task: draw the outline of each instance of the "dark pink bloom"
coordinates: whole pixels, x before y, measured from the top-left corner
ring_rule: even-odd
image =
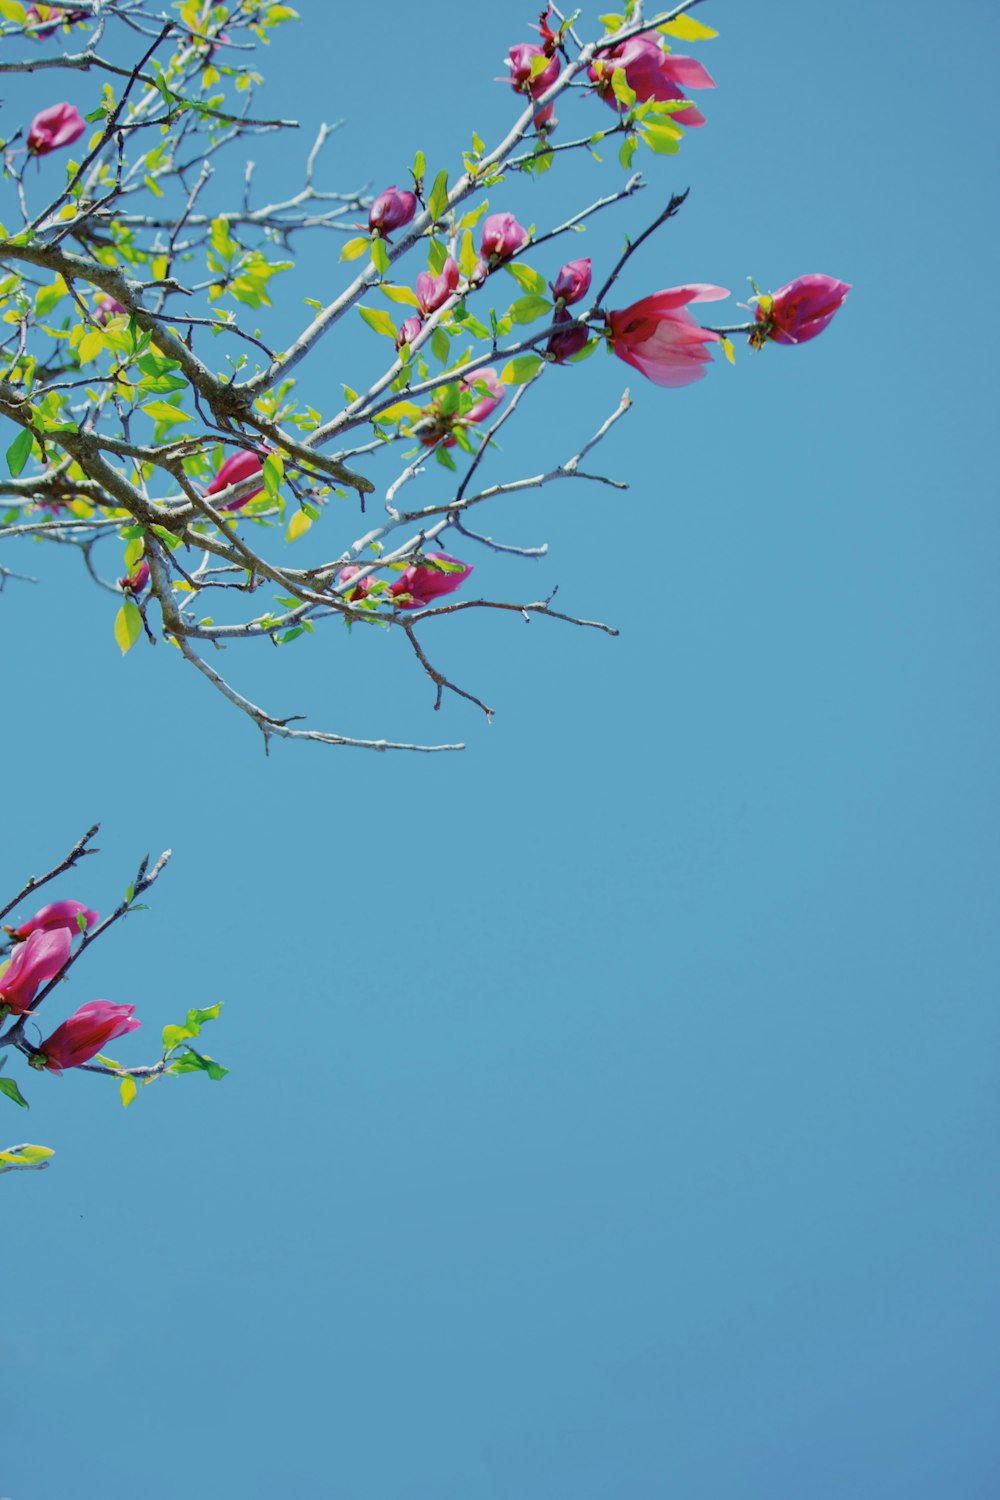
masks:
[[[851,285],[816,272],[796,278],[773,294],[759,297],[755,311],[758,327],[750,336],[751,344],[760,348],[767,339],[786,344],[797,344],[813,338],[825,329],[846,298]]]
[[[576,322],[565,307],[558,307],[554,316],[554,322],[567,325],[565,331],[556,331],[550,335],[546,348],[547,354],[557,363],[562,363],[584,348],[590,336],[589,329],[585,324]]]
[[[680,387],[703,377],[711,360],[705,345],[719,340],[719,335],[698,326],[683,308],[692,301],[718,300],[730,294],[723,288],[706,284],[693,284],[659,291],[620,311],[611,311],[606,316],[613,352],[659,386]]]
[[[422,272],[417,275],[416,294],[421,313],[426,316],[439,309],[456,290],[460,279],[460,269],[454,258],[449,255],[445,261],[440,275],[435,278],[427,272]]]
[[[64,18],[62,10],[54,5],[46,7],[48,15],[43,19],[37,6],[31,5],[25,13],[25,22],[29,25],[34,24],[35,30],[31,33],[35,38],[40,40],[52,34],[58,27]]]
[[[262,471],[262,462],[264,454],[255,450],[241,449],[225,460],[206,491],[206,497],[210,497]],[[236,511],[264,491],[263,484],[239,498],[228,502],[220,507],[224,511]]]
[[[404,343],[411,345],[419,334],[423,325],[421,317],[415,315],[405,320],[401,325],[398,331],[395,342],[398,351]]]
[[[604,52],[590,68],[589,75],[600,97],[616,111],[621,107],[613,91],[612,74],[619,69],[623,70],[629,87],[635,92],[638,104],[653,99],[659,101],[676,101],[686,98],[686,90],[715,87],[714,80],[697,60],[667,52],[649,35],[642,35],[630,39]],[[700,126],[706,124],[705,117],[692,103],[671,117],[684,126]]]
[[[147,587],[150,577],[150,569],[147,561],[142,559],[136,569],[130,574],[118,580],[118,586],[124,591],[137,596]]]
[[[79,931],[78,917],[83,916],[88,928],[97,923],[99,914],[89,909],[82,903],[71,900],[63,900],[44,906],[31,918],[16,928],[7,930],[19,941],[24,941],[34,932],[51,931],[64,928],[74,937]]]
[[[138,1028],[141,1024],[134,1016],[134,1005],[116,1005],[105,1000],[96,1000],[82,1006],[39,1045],[38,1051],[44,1058],[44,1066],[52,1071],[78,1066],[91,1060],[109,1042]]]
[[[387,238],[389,233],[411,222],[416,211],[417,201],[415,194],[408,191],[397,191],[396,185],[392,185],[374,199],[369,212],[369,230]]]
[[[551,8],[547,6],[546,10],[540,14],[538,26],[531,28],[537,30],[541,35],[543,43],[543,50],[550,55],[554,51],[559,39],[558,33],[552,30],[550,22],[554,19]]]
[[[60,103],[40,112],[33,120],[28,135],[28,151],[35,155],[46,154],[60,147],[73,144],[86,130],[86,123],[72,104]]]
[[[556,281],[551,287],[554,299],[564,305],[570,305],[582,299],[587,293],[591,284],[591,261],[588,257],[569,262],[561,268]]]
[[[50,930],[33,931],[23,943],[16,946],[9,964],[0,977],[0,1005],[20,1015],[28,1011],[39,988],[53,978],[64,965],[70,954],[72,936],[65,926]]]
[[[474,425],[482,421],[494,411],[504,398],[506,390],[492,367],[487,367],[474,372],[468,380],[464,379],[460,381],[460,390],[465,391],[472,391],[478,383],[485,383],[488,389],[488,394],[480,395],[472,406],[461,415],[461,421]]]
[[[484,221],[481,240],[480,253],[482,259],[490,269],[508,259],[528,241],[528,234],[512,214],[505,212],[488,216]]]
[[[406,568],[391,586],[390,591],[399,609],[417,609],[432,603],[437,598],[455,591],[473,570],[472,565],[466,565],[445,552],[430,552],[425,554],[428,563],[438,561],[457,566],[454,571],[447,571],[427,565],[412,565]],[[399,596],[404,594],[411,595],[409,599],[400,601]]]
[[[511,75],[511,84],[515,91],[527,93],[536,99],[557,80],[560,70],[559,58],[552,55],[544,68],[533,78],[531,74],[532,61],[536,58],[546,56],[545,50],[536,44],[522,43],[509,49],[509,64]]]
[[[104,296],[97,301],[94,314],[95,320],[100,326],[105,326],[111,317],[126,314],[126,308],[115,299],[109,296]]]
[[[362,578],[354,588],[345,592],[344,597],[347,602],[352,602],[356,599],[365,599],[374,581],[374,576],[369,574]],[[341,584],[347,584],[362,570],[359,566],[349,565],[342,568],[339,573],[338,579]]]

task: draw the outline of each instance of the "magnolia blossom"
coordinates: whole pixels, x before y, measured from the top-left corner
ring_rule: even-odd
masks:
[[[416,285],[416,294],[421,313],[426,316],[438,310],[457,289],[460,278],[460,269],[455,259],[450,255],[446,257],[440,276],[434,277],[428,272],[418,273]]]
[[[70,145],[82,135],[86,128],[86,123],[74,106],[68,103],[60,103],[43,110],[33,119],[28,136],[28,151],[35,155],[42,155],[63,146]]]
[[[546,56],[545,49],[535,44],[523,43],[510,48],[508,63],[511,75],[511,85],[515,91],[528,93],[536,99],[549,88],[558,78],[560,66],[558,57],[551,56],[543,69],[533,77],[531,71],[533,59]]]
[[[799,277],[772,294],[758,297],[755,310],[758,326],[750,335],[750,343],[759,348],[768,339],[785,344],[797,344],[813,338],[825,329],[846,298],[851,285],[817,272]]]
[[[564,363],[586,346],[589,338],[589,329],[585,323],[577,322],[565,307],[557,306],[553,321],[557,324],[566,324],[565,331],[559,329],[551,334],[546,345],[546,353],[556,363]]]
[[[118,579],[118,586],[124,591],[134,595],[140,594],[148,585],[150,577],[150,569],[147,561],[143,558],[137,567],[132,573]]]
[[[33,27],[32,35],[39,40],[52,34],[64,19],[63,11],[58,6],[43,6],[42,8],[46,13],[44,18],[38,6],[32,4],[25,13],[25,24]]]
[[[74,936],[80,929],[78,919],[83,916],[87,929],[98,922],[98,913],[86,907],[83,903],[72,900],[64,900],[48,904],[42,908],[31,918],[16,928],[7,929],[16,940],[24,941],[34,932],[51,931],[64,928]]]
[[[476,426],[492,413],[505,397],[506,390],[493,367],[484,367],[459,381],[459,405],[451,410],[443,409],[439,397],[424,409],[426,424],[419,433],[420,442],[427,447],[441,446],[450,447],[455,445],[454,427]],[[478,394],[472,403],[463,411],[461,398],[473,393],[478,384],[486,384],[486,394]]]
[[[116,1005],[105,1000],[96,1000],[82,1006],[39,1045],[35,1056],[42,1060],[35,1065],[55,1071],[78,1066],[91,1060],[109,1042],[137,1028],[142,1024],[134,1018],[134,1005]]]
[[[374,576],[369,574],[362,578],[356,586],[345,592],[344,596],[347,602],[363,599],[367,596],[374,581]],[[337,580],[342,584],[348,584],[362,569],[355,565],[348,565],[340,569]]]
[[[476,371],[467,379],[460,380],[460,390],[472,392],[479,383],[485,383],[489,393],[478,396],[476,402],[461,416],[464,422],[474,425],[482,421],[500,405],[506,393],[506,389],[501,382],[495,369],[489,366]]]
[[[455,591],[473,570],[473,566],[464,564],[445,552],[429,552],[424,555],[428,563],[439,562],[452,565],[452,571],[425,565],[412,565],[406,568],[392,585],[389,591],[399,609],[417,609],[430,604],[437,598]],[[400,599],[400,595],[409,595],[409,599]]]
[[[396,185],[392,185],[376,197],[370,208],[369,217],[369,230],[387,238],[390,232],[411,222],[416,211],[417,201],[415,194],[408,191],[397,191]]]
[[[528,241],[528,233],[510,212],[489,215],[484,221],[481,240],[480,255],[488,270],[508,259]]]
[[[23,943],[17,946],[7,967],[0,975],[0,1007],[5,1006],[16,1014],[28,1012],[39,988],[55,977],[69,957],[72,941],[71,933],[65,926],[51,929],[31,932]]]
[[[95,321],[104,327],[111,317],[126,314],[127,310],[120,302],[109,296],[104,296],[97,301],[94,313]]]
[[[729,296],[727,289],[705,284],[693,284],[659,291],[620,311],[607,313],[608,334],[614,353],[659,386],[680,387],[703,377],[711,360],[705,345],[719,340],[719,335],[697,325],[683,309],[689,302],[717,300]]]
[[[600,97],[612,108],[620,110],[621,106],[613,91],[612,76],[618,70],[624,71],[626,82],[635,93],[637,102],[643,103],[651,99],[662,102],[684,100],[686,90],[715,87],[714,81],[703,66],[696,59],[667,52],[650,35],[640,35],[623,42],[603,53],[589,69],[589,75]],[[671,117],[683,126],[700,126],[706,123],[705,118],[693,103],[677,112]]]
[[[591,258],[582,258],[568,263],[562,267],[555,282],[550,285],[555,302],[570,305],[582,299],[587,293],[591,284]]]
[[[403,321],[396,335],[395,344],[397,351],[401,348],[403,344],[412,345],[419,334],[423,325],[421,317],[415,315]]]
[[[241,449],[225,460],[206,491],[206,497],[210,497],[223,491],[230,486],[241,482],[262,471],[263,454],[255,450]],[[262,484],[246,494],[234,500],[228,501],[219,508],[225,511],[234,511],[240,509],[264,490]]]

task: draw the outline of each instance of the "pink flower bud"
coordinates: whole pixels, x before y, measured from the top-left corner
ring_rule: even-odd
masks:
[[[564,305],[570,305],[582,299],[587,293],[591,284],[591,261],[588,257],[569,262],[561,268],[555,283],[551,287],[554,299]]]
[[[416,294],[421,313],[426,316],[438,310],[457,289],[460,278],[460,269],[454,258],[449,255],[445,261],[440,275],[435,278],[427,272],[422,272],[417,275]]]
[[[750,343],[759,348],[768,339],[784,344],[797,344],[812,339],[825,329],[845,300],[851,285],[815,272],[796,278],[773,294],[758,298],[755,311],[758,327],[750,334]]]
[[[369,217],[369,231],[376,232],[387,238],[389,233],[411,222],[415,214],[417,203],[416,195],[408,191],[399,191],[394,184],[376,197],[370,208]]]
[[[60,147],[73,144],[86,130],[86,123],[73,105],[61,102],[42,111],[33,119],[28,136],[28,151],[35,155],[46,154]]]
[[[563,363],[581,350],[587,344],[590,334],[586,324],[576,322],[564,307],[558,307],[554,317],[554,322],[567,325],[566,331],[557,331],[550,335],[546,348],[547,353],[555,363]]]
[[[22,1014],[29,1010],[39,988],[55,977],[69,957],[72,939],[67,927],[59,927],[52,930],[33,931],[15,950],[7,967],[0,975],[0,1007],[5,1006],[15,1013]]]
[[[715,300],[730,295],[725,289],[704,283],[661,290],[620,311],[611,311],[606,316],[613,352],[656,384],[667,387],[680,387],[703,377],[711,360],[705,345],[719,340],[719,335],[698,326],[683,309],[689,302]]]
[[[41,1043],[37,1051],[44,1059],[43,1066],[55,1072],[89,1062],[107,1043],[138,1028],[141,1024],[134,1016],[134,1005],[116,1005],[104,1000],[96,1000],[81,1007]]]
[[[124,591],[137,596],[147,587],[150,577],[150,569],[147,561],[142,559],[136,569],[130,574],[118,579],[118,586]]]
[[[430,552],[425,555],[428,564],[437,561],[457,566],[452,570],[447,571],[427,565],[412,565],[406,568],[391,586],[390,591],[399,609],[417,609],[432,603],[437,598],[455,591],[473,570],[472,565],[466,565],[445,552]],[[411,597],[402,601],[398,596],[406,594]]]
[[[560,71],[559,58],[551,57],[545,68],[532,77],[531,68],[533,59],[546,56],[544,49],[536,44],[523,43],[510,48],[508,65],[511,73],[511,85],[515,91],[527,93],[536,98],[546,91],[557,79]]]
[[[111,317],[126,314],[126,308],[115,299],[109,296],[104,296],[98,300],[94,313],[95,322],[105,327]]]
[[[398,351],[404,343],[411,346],[419,334],[423,325],[421,317],[415,315],[404,320],[396,334],[395,345]]]
[[[226,458],[206,491],[206,497],[210,497],[262,471],[262,460],[266,452],[247,449],[242,449]],[[252,499],[263,492],[263,484],[239,498],[228,502],[219,508],[225,511],[234,511],[240,509]]]
[[[589,69],[589,75],[599,96],[612,108],[618,110],[622,108],[613,90],[612,79],[614,71],[623,70],[628,85],[636,94],[637,103],[644,103],[651,99],[662,102],[682,100],[686,97],[684,90],[715,87],[714,81],[698,60],[665,52],[658,42],[647,34],[634,37],[603,52]],[[684,126],[700,126],[706,123],[705,116],[692,104],[669,117]]]
[[[528,234],[512,214],[505,212],[488,216],[484,221],[480,249],[480,255],[490,269],[508,259],[528,241]]]
[[[87,929],[98,922],[98,914],[79,902],[71,900],[64,900],[44,906],[31,918],[16,928],[7,929],[16,940],[24,941],[34,932],[51,931],[65,928],[74,938],[79,930],[78,916],[84,917]]]

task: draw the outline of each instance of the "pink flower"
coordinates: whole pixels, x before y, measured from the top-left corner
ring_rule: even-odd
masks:
[[[369,230],[387,239],[390,232],[411,222],[416,211],[417,201],[415,194],[408,191],[397,191],[396,185],[392,185],[374,199],[369,212]]]
[[[255,450],[241,449],[225,460],[206,491],[206,497],[210,497],[262,471],[262,462],[264,454]],[[263,484],[239,498],[229,501],[219,508],[225,511],[234,511],[240,509],[263,491]]]
[[[591,284],[591,261],[588,257],[569,262],[562,267],[555,282],[551,286],[554,299],[564,305],[570,305],[582,299],[587,293]]]
[[[86,1063],[102,1050],[107,1043],[138,1028],[141,1024],[134,1016],[134,1005],[116,1005],[104,1000],[96,1000],[82,1006],[39,1045],[37,1051],[44,1059],[43,1066],[55,1072]]]
[[[104,296],[97,301],[94,314],[95,320],[100,326],[105,326],[111,317],[126,314],[126,308],[115,299],[109,296]]]
[[[759,349],[767,339],[786,344],[796,344],[812,339],[825,329],[845,300],[851,285],[818,273],[798,277],[771,295],[760,296],[755,311],[758,327],[750,334],[750,343]]]
[[[369,574],[362,578],[354,588],[345,592],[343,596],[347,602],[363,599],[367,596],[374,581],[374,576]],[[342,568],[338,575],[338,579],[341,584],[348,584],[362,570],[359,566],[349,565]]]
[[[446,571],[432,566],[412,565],[406,568],[391,586],[390,593],[394,598],[398,609],[417,609],[430,604],[437,598],[455,591],[473,570],[472,565],[466,565],[445,552],[428,552],[425,556],[429,564],[435,561],[453,565],[455,569]],[[411,596],[407,601],[397,597],[404,594]]]
[[[426,316],[439,309],[456,290],[460,279],[460,269],[454,258],[449,255],[445,261],[440,275],[435,278],[427,272],[422,272],[417,275],[416,294],[421,313]]]
[[[494,368],[487,367],[474,372],[471,377],[460,381],[460,389],[464,392],[472,391],[478,383],[485,383],[488,389],[488,394],[480,395],[472,406],[462,414],[461,421],[474,425],[482,421],[494,411],[504,398],[506,390],[500,381]]]
[[[148,585],[150,577],[150,569],[147,561],[143,559],[135,570],[130,574],[118,579],[118,586],[124,591],[134,595],[140,594]]]
[[[397,333],[395,343],[397,351],[405,344],[412,345],[419,334],[423,325],[421,317],[415,315],[405,320],[401,325]]]
[[[560,71],[559,57],[552,56],[544,69],[532,77],[531,68],[533,59],[546,56],[545,50],[536,44],[522,43],[510,48],[508,65],[511,72],[511,86],[516,91],[530,94],[533,98],[537,98],[549,88],[557,79]]]
[[[556,331],[550,335],[546,348],[547,353],[555,363],[563,363],[584,348],[589,338],[589,330],[586,324],[576,322],[568,311],[562,306],[556,308],[553,322],[567,325],[565,331]]]
[[[46,6],[47,16],[43,19],[37,6],[32,4],[25,13],[25,24],[34,24],[33,37],[38,40],[50,35],[56,30],[64,18],[62,10],[56,6]]]
[[[50,931],[64,929],[75,937],[79,930],[78,917],[84,916],[87,929],[98,922],[98,913],[89,909],[82,903],[71,900],[63,900],[43,906],[32,918],[13,929],[7,929],[16,940],[24,941],[34,932]]]
[[[717,300],[730,294],[724,289],[704,283],[660,290],[621,311],[611,311],[606,316],[613,352],[659,386],[680,387],[703,377],[711,360],[704,345],[718,341],[719,335],[698,326],[684,310],[685,305],[693,301]]]
[[[527,242],[528,234],[512,214],[505,212],[488,216],[484,221],[480,249],[482,259],[490,269],[508,259]]]
[[[71,934],[65,926],[50,930],[33,931],[15,950],[9,964],[0,977],[0,1006],[5,1006],[15,1013],[22,1014],[29,1010],[39,988],[54,977],[68,960],[72,942]]]
[[[715,87],[714,81],[702,65],[693,58],[675,55],[666,51],[649,35],[642,35],[630,39],[611,48],[600,56],[590,68],[589,75],[600,97],[615,110],[622,109],[612,88],[612,74],[623,69],[628,86],[635,92],[638,104],[653,99],[659,101],[676,101],[686,98],[685,90]],[[692,104],[670,117],[685,126],[700,126],[706,123],[705,116]]]
[[[82,135],[86,128],[86,123],[74,106],[67,103],[60,103],[40,112],[33,120],[28,135],[28,149],[31,154],[38,155],[46,154],[60,147],[72,144]]]

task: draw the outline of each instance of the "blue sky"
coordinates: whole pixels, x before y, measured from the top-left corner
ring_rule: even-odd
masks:
[[[994,253],[992,7],[969,2],[959,22],[929,4],[738,6],[703,7],[722,35],[702,52],[719,85],[677,159],[644,161],[655,187],[571,249],[609,260],[674,188],[693,188],[681,216],[630,264],[621,301],[688,280],[771,287],[818,269],[855,286],[823,338],[801,349],[770,348],[679,392],[657,390],[611,359],[556,372],[489,472],[503,478],[569,455],[631,385],[636,405],[602,450],[630,491],[554,486],[482,519],[492,535],[551,548],[542,564],[469,554],[485,593],[528,600],[559,584],[562,607],[620,625],[618,641],[548,622],[462,615],[424,629],[434,660],[498,709],[493,725],[453,698],[434,716],[431,689],[392,632],[329,633],[285,651],[230,651],[225,665],[252,697],[349,734],[466,740],[464,756],[397,757],[279,745],[265,761],[256,735],[161,647],[118,656],[108,606],[70,559],[28,549],[6,558],[45,582],[7,587],[7,884],[44,866],[98,818],[103,856],[56,890],[107,911],[145,849],[176,851],[150,906],[74,974],[73,998],[135,1002],[151,1036],[190,1005],[226,1001],[209,1048],[233,1069],[221,1086],[193,1077],[147,1090],[127,1114],[97,1078],[30,1079],[31,1117],[8,1108],[5,1139],[41,1139],[59,1151],[53,1171],[5,1178],[2,1196],[14,1277],[1,1324],[7,1429],[0,1492],[18,1500],[111,1494],[140,1482],[145,1500],[284,1493],[376,1500],[618,1500],[984,1500],[997,1494],[998,1126],[997,494],[990,432],[996,387],[983,295]],[[267,58],[270,107],[308,125],[345,116],[327,160],[331,186],[401,182],[416,146],[441,163],[503,128],[513,97],[491,81],[535,14],[504,5],[463,22],[452,5],[387,3],[336,14],[310,0]],[[615,180],[612,166],[512,190],[504,204],[541,226]],[[329,406],[374,347],[360,332],[302,374],[311,400]],[[340,276],[328,241],[307,246],[277,317],[293,328],[304,296],[323,296]],[[261,143],[258,172],[274,192],[299,165],[299,145]],[[35,78],[10,88],[8,102],[35,98]]]

